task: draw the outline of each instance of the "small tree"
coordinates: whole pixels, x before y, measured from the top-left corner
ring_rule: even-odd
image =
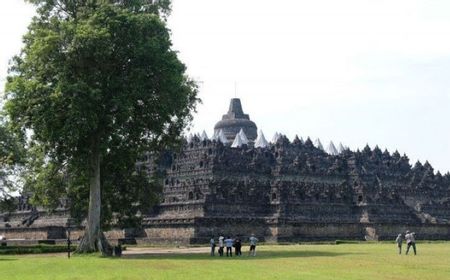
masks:
[[[80,243],[79,252],[101,251],[107,253],[109,248],[101,229],[101,185],[108,187],[103,196],[113,191],[128,192],[124,185],[138,182],[134,169],[134,164],[138,156],[147,150],[158,150],[163,146],[179,138],[182,131],[192,118],[192,113],[198,100],[196,96],[196,85],[185,76],[185,67],[171,48],[170,35],[162,16],[168,11],[168,0],[152,4],[144,0],[124,1],[90,0],[81,1],[57,0],[29,0],[38,6],[38,16],[34,18],[24,39],[25,45],[20,55],[14,58],[6,86],[7,97],[5,108],[17,130],[23,132],[27,129],[31,131],[30,148],[33,152],[30,157],[29,182],[34,182],[46,193],[67,191],[81,198],[85,197],[89,199],[87,222],[84,236]]]

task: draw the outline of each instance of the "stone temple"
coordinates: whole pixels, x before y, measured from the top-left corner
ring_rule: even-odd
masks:
[[[214,135],[209,139],[206,134],[189,136],[179,150],[168,152],[163,165],[155,166],[151,156],[147,155],[136,165],[151,173],[157,170],[165,170],[161,200],[152,213],[146,213],[140,229],[118,229],[106,233],[109,238],[122,238],[140,243],[207,243],[210,237],[220,234],[246,237],[253,234],[268,242],[295,242],[299,241],[349,239],[360,240],[374,240],[393,239],[399,233],[408,229],[416,232],[418,239],[450,239],[450,174],[443,175],[435,171],[428,162],[411,166],[407,157],[396,152],[392,153],[367,146],[361,151],[352,151],[340,145],[337,150],[332,142],[325,150],[319,141],[304,140],[297,137],[291,141],[286,136],[279,134],[269,143],[243,110],[239,99],[232,99],[228,111],[214,127]],[[15,213],[3,213],[0,223],[0,234],[10,238],[14,237],[42,239],[66,238],[64,227],[69,215],[63,204],[53,215],[24,203]]]

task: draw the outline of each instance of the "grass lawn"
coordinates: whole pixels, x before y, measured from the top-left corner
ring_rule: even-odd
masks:
[[[365,244],[317,245],[259,246],[257,257],[249,257],[245,255],[249,247],[244,247],[244,256],[237,258],[216,257],[212,258],[204,254],[148,255],[138,255],[121,258],[104,258],[93,255],[89,256],[75,256],[69,260],[63,255],[22,255],[0,256],[0,279],[154,279],[177,279],[188,280],[211,279],[215,280],[224,279],[284,279],[362,279],[366,280],[375,279],[416,279],[427,280],[450,279],[450,243],[418,243],[418,255],[398,255],[394,244],[378,243]]]

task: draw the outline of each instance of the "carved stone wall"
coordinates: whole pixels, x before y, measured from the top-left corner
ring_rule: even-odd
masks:
[[[180,150],[165,153],[163,162],[156,166],[147,154],[137,168],[144,168],[150,173],[160,170],[165,172],[161,201],[154,212],[145,214],[141,230],[114,230],[106,233],[111,239],[135,238],[138,243],[153,242],[200,243],[220,234],[246,237],[253,233],[265,241],[287,241],[353,239],[361,240],[390,239],[407,229],[416,231],[418,239],[448,239],[450,235],[450,174],[443,175],[434,171],[429,163],[410,165],[408,158],[395,152],[391,154],[367,147],[360,151],[353,152],[348,150],[338,155],[330,155],[315,147],[309,138],[304,143],[297,138],[291,142],[285,136],[266,148],[255,148],[245,145],[240,148],[233,148],[216,141],[202,140],[195,136],[190,143],[186,142]],[[31,207],[24,198],[15,213],[5,213],[0,216],[0,233],[10,238],[39,239],[64,237],[63,229],[67,223],[68,211],[62,207],[53,214]],[[82,234],[82,226],[73,235]]]
[[[149,217],[144,225],[150,239],[152,235],[169,238],[171,229],[189,238],[190,242],[206,242],[210,236],[219,234],[248,236],[252,232],[269,241],[290,241],[336,239],[374,239],[393,238],[401,231],[417,229],[419,237],[430,239],[447,239],[450,226],[450,175],[435,174],[428,163],[411,167],[406,156],[401,156],[396,152],[392,154],[367,147],[362,151],[353,152],[349,151],[333,156],[315,147],[310,140],[302,142],[297,138],[291,143],[286,137],[281,137],[278,142],[262,150],[247,146],[232,148],[215,141],[194,139],[175,155],[172,166],[168,171],[159,213]],[[189,233],[184,233],[176,219],[188,219],[185,228],[189,228]]]

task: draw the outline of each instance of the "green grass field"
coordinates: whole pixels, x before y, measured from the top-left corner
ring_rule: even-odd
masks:
[[[204,254],[162,255],[147,255],[127,256],[123,258],[104,258],[93,255],[89,256],[75,256],[69,260],[63,255],[24,255],[0,256],[0,279],[146,279],[181,279],[185,280],[214,279],[323,279],[416,279],[427,280],[450,279],[450,243],[418,243],[418,255],[398,255],[394,244],[378,243],[365,244],[317,245],[260,246],[256,257],[243,256],[238,258],[216,257],[212,258]]]

